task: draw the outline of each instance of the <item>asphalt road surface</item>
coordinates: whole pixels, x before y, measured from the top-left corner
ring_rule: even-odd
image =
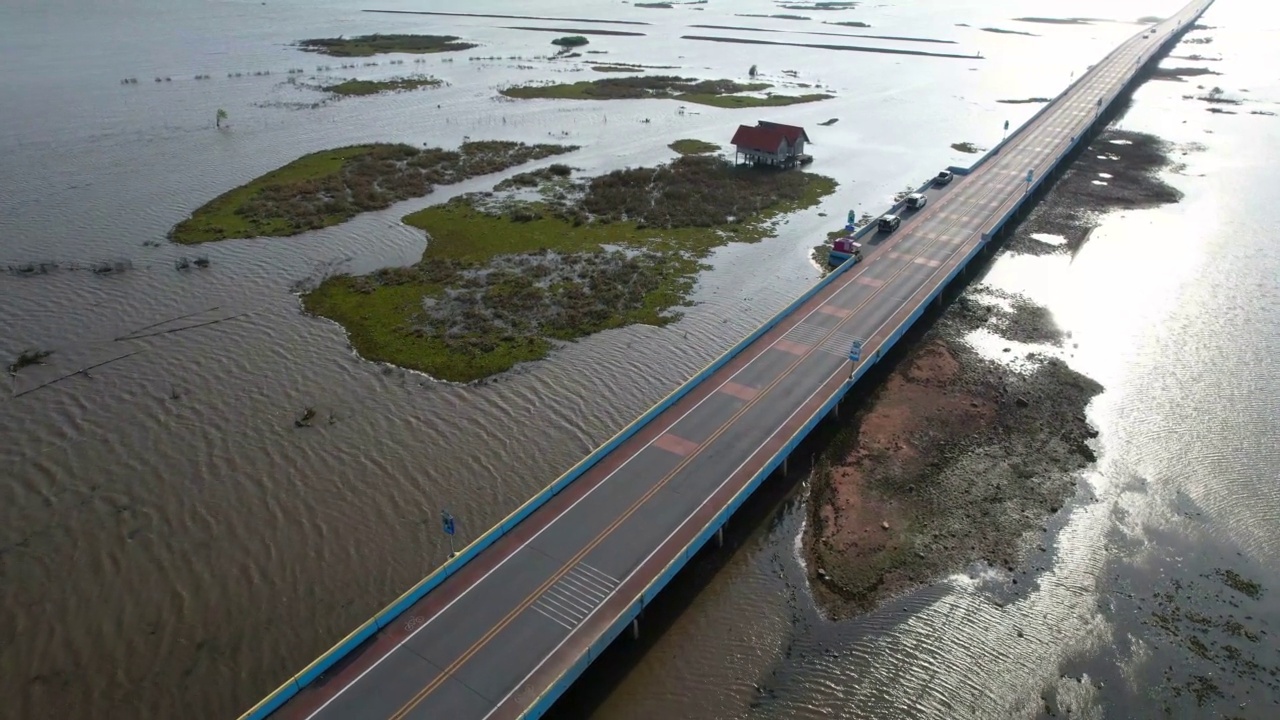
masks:
[[[849,270],[693,390],[382,631],[373,640],[275,712],[272,718],[490,720],[517,718],[545,693],[586,651],[727,503],[850,376],[849,348],[855,338],[863,340],[864,363],[1026,190],[1028,168],[1039,176],[1123,86],[1137,67],[1176,27],[1177,17],[1160,25],[1154,36],[1137,35],[1089,71],[1069,93],[1013,137],[1003,150],[976,171],[936,190],[924,210],[906,213],[901,228],[875,245],[861,264]],[[1196,3],[1176,16],[1187,18],[1204,3]]]

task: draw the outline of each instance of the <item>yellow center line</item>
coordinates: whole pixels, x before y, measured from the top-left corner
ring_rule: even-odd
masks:
[[[852,310],[846,320],[839,323],[793,362],[779,375],[726,421],[692,453],[684,458],[657,483],[582,549],[546,580],[469,648],[391,716],[389,720],[400,720],[420,703],[481,649],[549,588],[553,585],[584,557],[592,551],[654,495],[669,483],[671,479],[685,468],[742,416],[757,404],[775,387],[785,379],[828,340],[840,331],[850,318],[875,298],[899,276],[912,266],[913,262],[907,261]],[[938,241],[930,241],[912,259],[919,257],[936,246]],[[996,191],[994,187],[981,197],[983,198]],[[947,228],[954,226],[954,220]]]
[[[848,316],[794,361],[779,375],[726,421],[692,453],[684,458],[657,483],[608,526],[497,623],[491,629],[391,716],[389,720],[401,720],[472,657],[584,557],[597,547],[615,530],[722,435],[744,414],[757,404],[827,341],[841,330],[850,318],[874,299],[898,277],[914,264],[914,259],[919,258],[938,244],[938,240],[932,240],[896,271],[853,309]],[[973,202],[977,203],[989,197],[999,189],[993,186]],[[914,218],[913,226],[936,214],[931,213]],[[883,251],[896,246],[902,241],[897,241],[883,247]],[[956,223],[954,219],[941,234],[951,230]],[[962,193],[956,193],[945,200],[957,199]],[[1033,132],[1045,131],[1040,123]],[[822,302],[827,302],[848,284]],[[982,168],[983,172],[998,163]],[[940,202],[935,209],[949,203]],[[972,180],[978,172],[968,177]],[[904,233],[900,238],[904,238],[910,233]],[[1034,136],[1029,132],[1027,138]]]

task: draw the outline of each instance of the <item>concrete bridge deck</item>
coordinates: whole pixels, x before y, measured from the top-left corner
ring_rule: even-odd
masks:
[[[1208,7],[1199,1],[1121,45],[969,172],[938,191],[923,210],[905,213],[901,228],[875,245],[861,264],[845,267],[792,310],[516,524],[404,609],[386,613],[369,629],[291,681],[244,717],[297,720],[376,719],[504,720],[539,716],[709,538],[798,442],[906,330],[1083,136],[1149,58]],[[851,364],[848,351],[855,340],[862,340],[861,361]]]

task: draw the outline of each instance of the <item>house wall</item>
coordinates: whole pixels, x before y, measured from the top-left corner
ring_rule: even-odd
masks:
[[[767,153],[741,148],[737,151],[742,154],[745,159],[752,160],[756,160],[770,162],[781,162],[785,156],[780,153]]]

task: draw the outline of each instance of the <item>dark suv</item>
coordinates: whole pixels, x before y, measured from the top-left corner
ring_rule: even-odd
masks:
[[[878,231],[883,232],[892,232],[898,229],[901,223],[901,218],[894,215],[886,215],[879,218],[877,225]]]
[[[935,177],[934,184],[939,186],[948,184],[953,178],[953,173],[948,170],[943,170]]]

